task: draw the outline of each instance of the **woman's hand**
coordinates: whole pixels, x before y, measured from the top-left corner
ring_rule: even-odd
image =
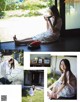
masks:
[[[48,20],[48,18],[44,16],[44,18],[47,22]]]

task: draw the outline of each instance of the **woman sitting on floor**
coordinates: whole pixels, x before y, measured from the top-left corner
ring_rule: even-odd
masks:
[[[35,85],[32,85],[29,91],[29,95],[32,96],[34,95],[35,87]]]
[[[74,98],[72,97],[76,96],[77,88],[77,80],[73,73],[72,72],[70,68],[70,62],[66,59],[62,59],[60,63],[60,69],[62,73],[61,77],[54,83],[47,89],[49,89],[47,93],[49,99],[57,99],[63,97],[61,98],[69,99]],[[50,90],[52,87],[52,91]]]
[[[54,6],[49,7],[48,12],[48,16],[44,16],[44,18],[46,21],[47,27],[47,31],[41,34],[39,34],[33,37],[24,39],[23,40],[19,40],[16,38],[16,34],[13,38],[15,43],[15,45],[26,44],[31,43],[35,41],[39,41],[41,43],[50,43],[56,41],[58,39],[59,39],[61,27],[62,25],[62,20],[59,13],[57,8],[55,7],[57,6],[52,5]]]

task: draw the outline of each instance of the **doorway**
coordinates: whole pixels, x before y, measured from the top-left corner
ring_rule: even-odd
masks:
[[[32,75],[32,84],[37,85],[39,84],[39,72],[34,72],[33,70]]]

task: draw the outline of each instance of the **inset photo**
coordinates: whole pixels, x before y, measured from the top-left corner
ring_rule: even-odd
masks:
[[[23,83],[23,81],[24,77],[23,79],[24,75],[23,77],[24,72],[23,74],[24,66],[24,54],[22,50],[1,50],[0,53],[0,83],[1,85],[6,84],[14,84],[12,85],[17,84],[18,84],[22,85]]]
[[[67,56],[69,55],[65,56],[54,56],[52,55],[51,63],[51,67],[49,69],[48,67],[47,74],[47,96],[48,100],[61,99],[59,100],[63,99],[68,100],[66,99],[71,100],[71,99],[73,100],[77,100],[77,56],[71,56],[73,55],[69,56],[71,55]]]
[[[30,67],[50,67],[51,63],[51,55],[49,54],[30,54]]]
[[[22,87],[22,102],[44,102],[44,70],[24,70],[24,85]]]

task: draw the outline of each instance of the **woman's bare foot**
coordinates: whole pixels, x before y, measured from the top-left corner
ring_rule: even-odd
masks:
[[[47,92],[47,96],[48,96],[50,100],[51,98],[51,96],[49,92]]]
[[[17,35],[14,35],[13,39],[15,43],[16,46],[19,46],[20,44],[17,39],[16,36]]]
[[[17,41],[16,35],[14,35],[13,40],[16,41]]]

